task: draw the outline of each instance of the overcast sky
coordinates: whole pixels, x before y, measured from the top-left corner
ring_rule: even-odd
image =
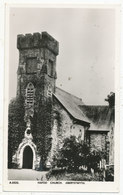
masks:
[[[70,8],[34,8],[12,8],[10,14],[10,62],[9,66],[10,70],[9,87],[10,91],[9,96],[10,99],[16,96],[17,73],[18,61],[19,53],[16,47],[17,35],[21,34],[39,32],[46,31],[52,36],[59,42],[59,54],[57,57],[57,86],[83,99],[86,104],[98,105],[107,104],[104,100],[111,91],[115,92],[114,91],[114,73],[115,35],[115,14],[113,9],[86,9],[78,8],[74,9]]]

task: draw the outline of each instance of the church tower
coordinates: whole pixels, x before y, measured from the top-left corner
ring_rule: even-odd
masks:
[[[56,58],[59,52],[59,45],[57,41],[51,36],[46,32],[30,34],[22,35],[18,35],[17,40],[17,47],[19,51],[19,62],[17,74],[17,98],[22,97],[24,106],[24,114],[23,119],[25,123],[25,129],[23,133],[23,138],[21,143],[18,143],[18,147],[15,154],[12,158],[15,164],[18,164],[18,168],[26,168],[41,169],[41,167],[45,167],[48,155],[50,151],[51,136],[52,124],[52,93],[55,93],[56,71]],[[30,161],[29,165],[26,161]]]
[[[56,70],[56,56],[58,55],[59,51],[59,45],[57,41],[46,32],[42,32],[42,34],[38,33],[30,34],[22,35],[18,35],[17,40],[17,47],[19,51],[19,60],[18,73],[18,78],[17,95],[21,95],[25,97],[25,92],[28,84],[31,83],[33,84],[36,91],[40,91],[40,93],[45,100],[49,94],[49,97],[51,93],[55,91]],[[49,93],[48,92],[49,89]]]

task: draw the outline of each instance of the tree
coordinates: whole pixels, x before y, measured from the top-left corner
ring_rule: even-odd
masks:
[[[74,172],[78,171],[80,166],[85,165],[87,160],[87,156],[89,152],[89,147],[86,143],[82,143],[78,142],[77,141],[75,136],[71,136],[70,138],[66,138],[64,141],[63,146],[59,151],[54,157],[54,165],[56,165],[58,167],[64,168],[68,170],[69,171],[74,171]]]
[[[87,143],[83,142],[78,142],[75,136],[71,136],[70,138],[65,138],[62,147],[54,157],[53,160],[53,167],[57,166],[58,167],[63,168],[70,172],[78,172],[81,166],[84,165],[88,167],[88,171],[89,170],[92,168],[96,171],[98,170],[98,166],[99,162],[102,158],[105,158],[105,152],[100,151],[98,150],[94,150],[92,151]]]
[[[111,112],[112,110],[111,115],[111,119],[114,123],[115,117],[115,93],[111,92],[110,93],[105,100],[106,101],[109,103],[109,108]]]
[[[113,107],[115,104],[115,93],[114,92],[110,92],[110,93],[105,100],[106,101],[109,103],[109,107]]]

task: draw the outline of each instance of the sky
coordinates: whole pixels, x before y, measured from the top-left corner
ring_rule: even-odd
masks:
[[[22,34],[38,32],[46,31],[52,36],[59,42],[59,54],[57,57],[57,80],[56,85],[66,91],[76,96],[81,98],[85,104],[94,105],[103,105],[107,104],[104,100],[111,91],[114,92],[114,81],[115,59],[115,13],[113,9],[98,9],[76,8],[11,8],[10,13],[10,19],[9,23],[10,27],[9,38],[9,83],[9,100],[16,96],[17,78],[17,70],[19,59],[19,52],[17,49],[17,35]]]

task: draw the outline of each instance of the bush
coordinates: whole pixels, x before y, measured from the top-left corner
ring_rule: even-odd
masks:
[[[96,171],[99,171],[99,161],[100,163],[101,159],[105,159],[106,158],[106,154],[105,156],[106,152],[104,151],[102,151],[94,149],[94,150],[89,152],[88,156],[87,160],[88,158],[87,163],[88,169],[89,169],[93,168],[95,172]]]
[[[88,144],[84,142],[79,142],[77,141],[75,136],[71,136],[70,138],[66,138],[63,143],[63,146],[54,157],[53,160],[52,167],[59,167],[68,171],[69,172],[78,172],[83,165],[87,166],[89,171],[92,167],[95,171],[98,171],[98,166],[99,162],[101,159],[103,155],[101,151],[95,151],[97,150],[91,151],[90,152],[90,148]]]
[[[108,168],[107,166],[106,173],[106,181],[114,181],[114,166],[109,166]]]
[[[71,136],[70,138],[66,138],[64,141],[63,146],[58,153],[54,156],[53,160],[54,160],[53,164],[54,168],[55,166],[63,168],[71,172],[72,171],[78,171],[80,166],[85,164],[86,162],[86,157],[89,151],[89,147],[84,142],[83,144],[76,141],[76,140],[75,136]]]

